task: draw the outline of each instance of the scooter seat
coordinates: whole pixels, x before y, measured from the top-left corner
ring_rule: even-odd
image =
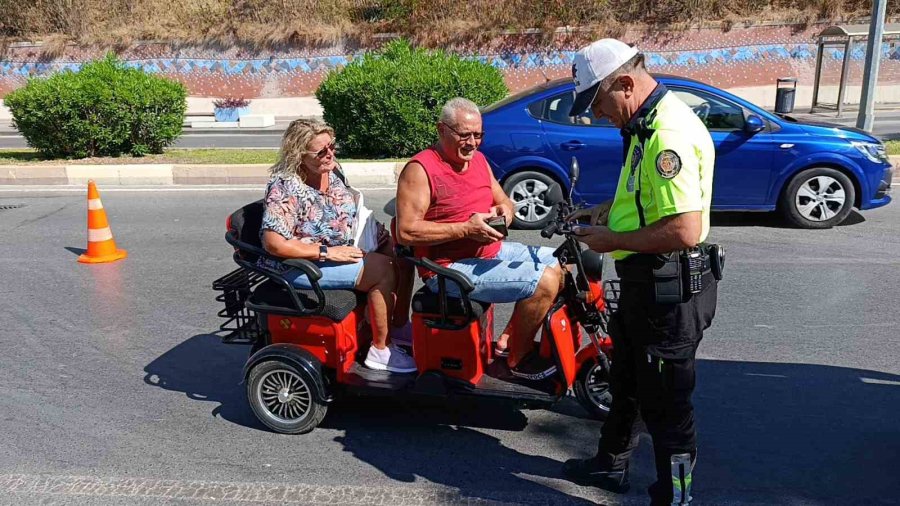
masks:
[[[439,296],[423,285],[414,295],[412,302],[412,308],[413,312],[418,313],[439,315],[441,312]],[[448,316],[453,316],[460,317],[465,316],[465,309],[462,299],[447,297]],[[475,300],[471,300],[473,316],[477,319],[481,317],[488,309],[492,304]]]
[[[286,288],[271,280],[261,283],[247,300],[247,307],[257,312],[281,314],[289,316],[305,316],[295,309],[295,305]],[[366,294],[350,290],[324,290],[325,306],[323,312],[319,315],[337,322],[343,321],[357,306],[366,303]],[[312,310],[316,308],[316,294],[311,290],[294,289],[299,299],[304,308]]]

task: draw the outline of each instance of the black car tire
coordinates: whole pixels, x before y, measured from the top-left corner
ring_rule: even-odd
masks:
[[[557,182],[550,175],[535,171],[521,171],[510,176],[504,181],[503,189],[513,202],[515,209],[515,214],[512,226],[519,229],[531,230],[542,229],[555,217],[556,207],[545,204],[548,189]]]
[[[610,389],[608,372],[595,360],[589,360],[584,363],[576,375],[573,387],[576,398],[581,406],[594,418],[598,420],[605,420],[609,413],[612,402],[612,395]]]
[[[839,224],[845,220],[852,210],[855,200],[855,189],[849,178],[841,171],[826,167],[817,167],[804,170],[794,176],[788,184],[780,199],[779,208],[788,222],[797,227],[811,229],[827,229]]]
[[[285,434],[301,434],[310,432],[320,423],[326,414],[328,406],[320,394],[320,385],[324,380],[320,377],[315,377],[302,367],[296,367],[292,364],[278,359],[262,361],[254,366],[248,375],[247,388],[248,401],[254,413],[261,422],[274,431]],[[272,397],[280,392],[278,386],[289,387],[286,393],[295,396],[282,403],[280,397]]]

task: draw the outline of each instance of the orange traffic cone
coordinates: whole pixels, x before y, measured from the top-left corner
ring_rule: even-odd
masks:
[[[101,263],[112,262],[127,257],[127,251],[118,249],[117,248],[110,229],[105,211],[101,202],[100,195],[93,180],[88,181],[88,243],[87,252],[79,256],[78,261],[82,263]]]

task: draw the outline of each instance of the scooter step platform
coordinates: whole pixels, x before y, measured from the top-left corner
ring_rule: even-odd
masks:
[[[398,390],[410,387],[414,382],[416,378],[416,373],[405,374],[401,374],[375,370],[364,366],[357,362],[353,362],[348,374],[345,378],[348,386],[359,387],[384,389],[389,390]]]
[[[539,381],[526,380],[512,375],[505,359],[498,359],[489,364],[484,375],[475,387],[478,394],[502,397],[527,397],[536,400],[548,400],[555,399],[558,386],[556,381],[552,377]]]
[[[533,381],[517,378],[511,374],[505,360],[497,360],[488,366],[486,372],[476,385],[448,378],[436,372],[427,372],[423,375],[390,373],[371,369],[357,363],[353,364],[345,378],[346,385],[352,389],[363,389],[373,393],[407,391],[411,394],[479,396],[501,398],[512,400],[551,402],[557,399],[558,382],[551,378],[540,381]]]

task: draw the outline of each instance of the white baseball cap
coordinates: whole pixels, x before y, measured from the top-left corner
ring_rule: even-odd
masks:
[[[600,82],[637,54],[638,50],[616,39],[607,38],[596,41],[580,50],[575,54],[572,69],[573,79],[575,83],[576,98],[568,115],[575,116],[585,111],[594,100],[599,90]]]

